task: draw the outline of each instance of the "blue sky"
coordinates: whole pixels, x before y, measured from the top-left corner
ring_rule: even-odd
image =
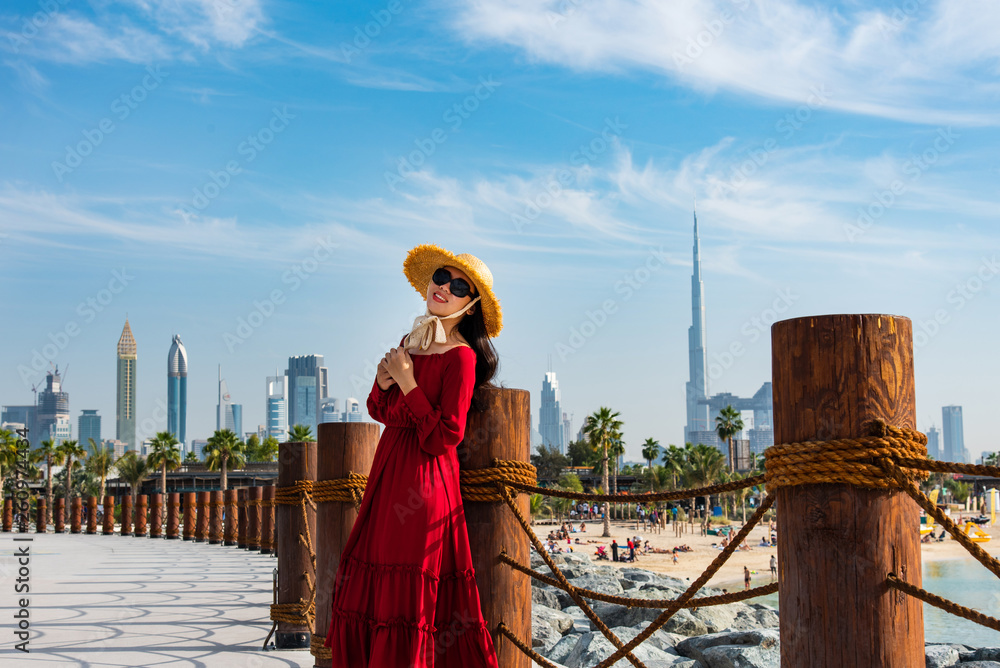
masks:
[[[915,322],[918,427],[940,424],[942,404],[964,405],[966,444],[973,456],[996,446],[989,425],[998,374],[996,274],[1000,124],[1000,6],[993,2],[807,3],[790,0],[654,3],[602,0],[351,3],[347,6],[246,0],[44,1],[6,3],[0,17],[0,270],[4,324],[0,357],[0,404],[30,403],[40,373],[20,373],[48,343],[51,361],[66,368],[74,427],[81,408],[99,408],[105,437],[114,437],[115,346],[127,313],[139,347],[137,414],[166,428],[157,406],[166,396],[166,358],[172,335],[179,332],[190,354],[188,438],[206,438],[214,427],[217,364],[222,364],[234,402],[243,403],[245,430],[264,420],[264,378],[294,355],[324,354],[330,369],[331,396],[365,399],[373,363],[406,332],[423,304],[400,273],[406,250],[422,242],[480,256],[493,272],[506,326],[496,341],[504,385],[531,390],[535,427],[542,377],[551,362],[576,431],[585,415],[605,404],[621,412],[630,457],[649,436],[664,444],[682,441],[690,307],[691,211],[696,200],[702,232],[712,390],[750,395],[770,376],[769,309],[781,299],[782,318],[816,314],[881,312],[909,316]],[[257,309],[268,313],[241,343],[228,338]],[[590,319],[603,322],[575,348],[573,332]],[[744,344],[741,356],[723,358],[733,343]],[[637,273],[653,257],[656,270]]]

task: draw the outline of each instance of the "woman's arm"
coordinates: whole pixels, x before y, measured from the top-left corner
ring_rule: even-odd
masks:
[[[466,420],[474,388],[476,356],[473,350],[463,347],[457,353],[450,355],[445,367],[439,406],[432,406],[421,388],[417,386],[403,394],[403,401],[414,420],[421,446],[430,455],[437,456],[457,447],[464,437]]]
[[[383,424],[386,424],[386,413],[388,409],[388,396],[392,386],[391,384],[386,390],[382,390],[379,384],[379,372],[376,377],[366,403],[369,416],[374,420]],[[401,346],[405,336],[400,341]]]

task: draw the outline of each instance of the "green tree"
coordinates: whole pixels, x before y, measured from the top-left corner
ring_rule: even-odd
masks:
[[[58,447],[66,462],[66,508],[70,507],[72,495],[72,473],[74,464],[86,458],[88,452],[75,440],[64,440]]]
[[[179,442],[170,431],[161,431],[156,433],[150,444],[148,464],[151,469],[160,471],[161,479],[162,508],[164,515],[164,523],[167,504],[166,475],[168,470],[174,470],[181,465],[181,453],[178,447]]]
[[[716,447],[699,444],[689,450],[683,476],[686,485],[693,488],[704,487],[714,484],[718,481],[725,468],[724,456]],[[706,515],[709,511],[710,505],[710,497],[706,494],[705,498]]]
[[[16,470],[16,464],[18,452],[17,444],[18,436],[11,431],[6,429],[0,429],[0,495],[1,497],[7,475],[9,471]]]
[[[571,461],[570,465],[575,467],[582,466],[592,466],[595,462],[595,452],[593,447],[585,440],[579,440],[577,441],[572,441],[568,444],[566,453]]]
[[[45,439],[40,444],[38,450],[45,460],[46,464],[46,504],[47,508],[46,515],[46,519],[47,523],[51,523],[53,514],[53,481],[52,468],[63,463],[64,455],[52,439]]]
[[[542,510],[545,506],[545,497],[539,493],[530,495],[530,506],[531,524],[534,524],[534,518],[542,512]]]
[[[676,490],[678,478],[682,476],[687,459],[687,455],[685,449],[679,448],[675,445],[669,444],[663,455],[662,460],[664,469],[671,477],[672,489]],[[690,443],[686,444],[687,449],[692,447]]]
[[[297,424],[292,426],[288,433],[289,435],[289,442],[310,442],[314,440],[311,427],[306,425]]]
[[[90,438],[91,451],[87,459],[86,470],[93,474],[100,482],[96,491],[99,500],[103,500],[106,488],[106,481],[112,470],[115,462],[114,453],[111,448],[104,446],[100,446],[95,442],[93,438]]]
[[[557,479],[561,474],[563,469],[569,465],[569,458],[559,452],[555,446],[549,446],[543,443],[537,446],[537,453],[530,456],[531,463],[537,470],[537,477],[540,479]]]
[[[729,455],[729,468],[731,472],[736,471],[736,454],[733,445],[732,437],[739,433],[744,427],[740,412],[734,409],[731,404],[720,410],[720,414],[715,418],[716,424],[716,430],[721,440],[727,442]]]
[[[647,438],[642,447],[642,456],[647,461],[647,465],[651,478],[653,473],[652,464],[653,460],[658,458],[661,447],[655,439],[651,438]]]
[[[256,434],[252,434],[246,441],[246,460],[252,462],[271,462],[275,460],[278,450],[279,443],[277,439],[272,436],[267,436],[262,442]]]
[[[183,460],[183,464],[189,464],[198,463],[199,461],[197,454],[193,450],[187,452]]]
[[[569,473],[560,476],[557,483],[559,487],[570,490],[582,493],[583,491],[583,485],[581,479],[575,474]]]
[[[148,459],[139,456],[135,451],[129,450],[116,461],[115,465],[119,479],[129,484],[133,508],[135,507],[138,493],[138,489],[141,484],[155,469],[150,466]]]
[[[602,407],[594,413],[586,417],[582,431],[588,436],[591,446],[602,453],[602,489],[608,490],[608,447],[622,425],[622,421],[618,419],[619,413],[613,411],[607,407]],[[610,537],[610,513],[609,504],[604,502],[604,523],[602,537]]]
[[[231,429],[216,430],[209,439],[205,452],[205,462],[210,470],[221,470],[220,485],[223,491],[228,490],[227,468],[231,463],[235,469],[245,465],[245,445]]]
[[[247,438],[245,442],[244,453],[247,461],[253,461],[251,462],[259,461],[257,457],[260,451],[261,443],[259,436],[254,433]]]

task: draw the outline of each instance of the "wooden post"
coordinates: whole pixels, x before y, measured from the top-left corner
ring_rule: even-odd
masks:
[[[71,520],[71,534],[77,534],[81,533],[82,517],[82,500],[78,497],[71,497],[71,512],[70,516]]]
[[[155,493],[151,495],[150,514],[150,525],[149,538],[160,538],[163,531],[163,494],[159,493]]]
[[[47,507],[45,498],[39,497],[36,502],[36,533],[46,533],[47,529]]]
[[[210,494],[209,544],[221,544],[223,539],[223,523],[222,518],[224,506],[222,490],[213,490]]]
[[[121,505],[120,526],[120,534],[123,536],[131,535],[132,531],[132,513],[133,509],[132,498],[130,494],[127,494],[122,497]]]
[[[501,620],[518,637],[531,643],[531,581],[529,576],[514,570],[498,560],[501,549],[522,564],[530,564],[530,540],[505,502],[471,502],[463,502],[473,562],[483,615],[492,636],[499,663],[503,668],[530,668],[533,662],[495,629]],[[485,412],[470,411],[463,441],[458,450],[461,469],[477,469],[489,467],[493,458],[530,462],[530,396],[528,391],[516,389],[493,389],[485,394],[489,406]],[[526,519],[530,517],[530,501],[528,493],[517,493],[516,498],[518,507]]]
[[[167,514],[166,539],[179,539],[179,525],[180,493],[176,492],[170,492],[167,496],[168,510]]]
[[[814,667],[899,668],[924,665],[924,628],[921,601],[886,587],[886,575],[892,571],[911,584],[922,586],[918,506],[902,491],[859,488],[845,484],[820,484],[783,488],[776,491],[778,546],[781,665]],[[865,436],[865,423],[878,418],[893,426],[915,429],[914,387],[911,320],[899,316],[869,314],[812,316],[782,321],[772,325],[772,364],[775,443],[783,443]]]
[[[210,491],[197,492],[197,505],[195,535],[195,542],[206,542],[208,539],[208,534],[210,507]]]
[[[13,498],[8,496],[4,499],[2,523],[2,528],[3,532],[11,532],[13,527]]]
[[[274,505],[275,489],[274,485],[268,485],[263,487],[261,530],[261,554],[272,554],[274,550]]]
[[[183,540],[188,541],[194,540],[194,535],[196,526],[197,512],[197,492],[187,492],[183,494]]]
[[[228,489],[224,491],[224,497],[226,506],[224,536],[224,545],[229,546],[237,545],[238,516],[239,514],[238,505],[238,492],[234,489]]]
[[[247,535],[246,546],[248,550],[255,551],[259,551],[260,547],[261,521],[261,502],[263,494],[262,487],[258,486],[253,486],[248,489],[247,496],[247,508],[248,512],[247,525]]]
[[[134,536],[139,537],[145,537],[147,529],[147,521],[148,499],[147,495],[138,495],[135,508],[134,531]]]
[[[86,534],[97,534],[97,510],[98,500],[96,496],[89,496],[87,503],[87,525]]]
[[[109,535],[113,534],[114,522],[114,510],[115,504],[113,495],[105,495],[103,502],[103,520],[102,533],[105,535]]]
[[[279,563],[278,574],[278,604],[289,604],[310,599],[309,581],[301,576],[303,572],[312,574],[312,565],[309,551],[299,538],[299,534],[305,534],[307,526],[315,544],[316,536],[315,509],[306,505],[306,525],[303,524],[303,514],[300,506],[281,504],[276,507],[276,533]],[[316,480],[316,442],[279,444],[278,463],[278,487],[292,487],[299,480]],[[310,647],[311,628],[307,625],[278,622],[275,637],[275,649],[306,649]]]
[[[315,635],[326,636],[331,620],[332,591],[342,552],[357,518],[357,511],[353,502],[317,502],[316,507],[315,549],[317,558],[317,577]],[[342,478],[351,472],[364,475],[369,474],[380,434],[380,425],[376,423],[323,423],[318,426],[317,464],[317,482]],[[315,657],[315,668],[330,668],[332,660]]]
[[[238,509],[237,516],[237,547],[240,549],[245,549],[247,545],[247,488],[240,488],[236,490],[237,492],[237,505]]]
[[[55,533],[63,533],[65,530],[65,521],[66,517],[65,510],[65,498],[59,497],[54,500],[55,513],[54,511],[54,529]]]

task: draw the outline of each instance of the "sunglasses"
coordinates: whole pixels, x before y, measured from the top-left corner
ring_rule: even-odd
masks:
[[[436,270],[432,276],[432,280],[435,284],[440,286],[449,283],[449,288],[452,295],[459,298],[463,298],[471,295],[472,289],[468,282],[460,278],[453,278],[450,272],[446,268],[442,267]]]

